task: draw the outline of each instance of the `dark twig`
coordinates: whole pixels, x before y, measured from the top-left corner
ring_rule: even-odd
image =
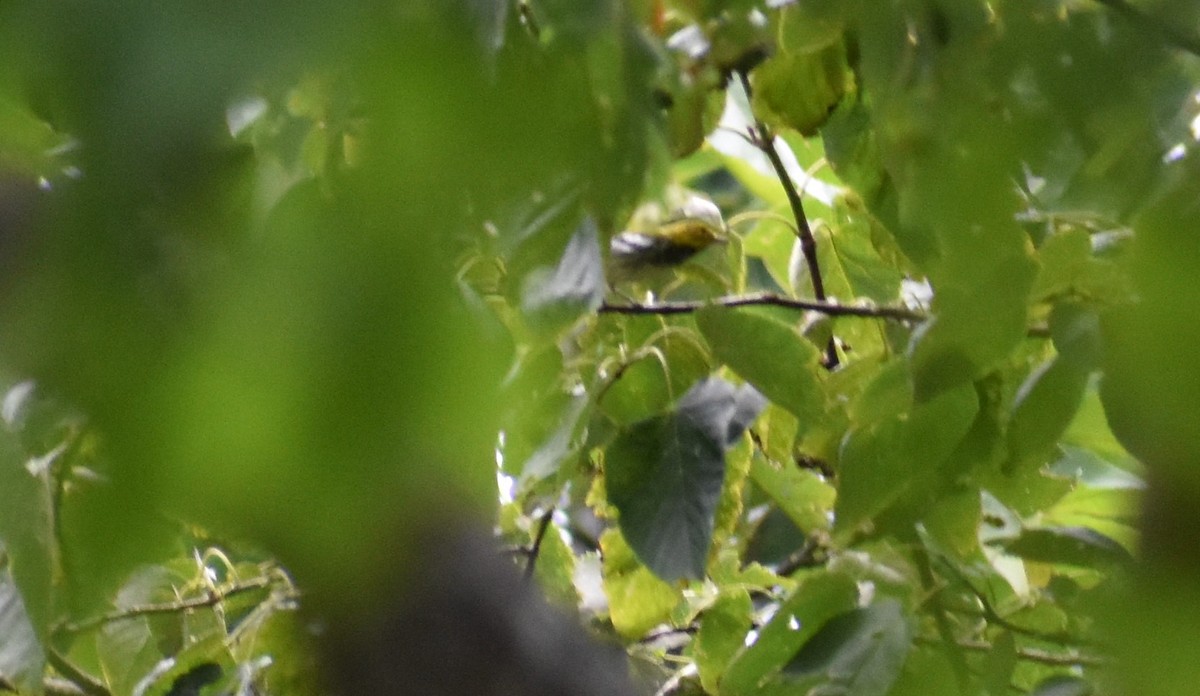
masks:
[[[203,596],[166,603],[141,605],[116,610],[76,623],[65,623],[56,628],[55,633],[78,633],[98,627],[105,624],[125,619],[158,614],[173,614],[199,608],[212,607],[237,595],[270,587],[275,581],[269,577],[260,577],[236,584],[223,591],[211,591]]]
[[[1147,31],[1159,34],[1167,44],[1196,56],[1200,56],[1200,38],[1192,36],[1177,29],[1166,22],[1143,12],[1132,5],[1126,0],[1095,0],[1099,3],[1108,7],[1115,12],[1123,16],[1133,24]]]
[[[667,301],[650,304],[616,304],[605,302],[596,310],[602,314],[648,315],[673,315],[693,313],[707,306],[735,307],[748,306],[773,306],[803,311],[811,311],[834,317],[848,316],[918,323],[928,320],[930,316],[920,311],[901,307],[846,305],[826,301],[822,302],[795,299],[768,293],[757,293],[745,295],[721,297],[703,301]],[[1031,338],[1050,338],[1049,328],[1043,325],[1029,327],[1026,335]]]
[[[776,136],[761,119],[752,115],[754,122],[750,140],[767,157],[783,188],[796,223],[796,232],[809,273],[815,299],[820,302],[826,301],[826,294],[817,256],[816,241],[806,216],[801,197],[784,164],[774,141]],[[826,367],[833,369],[839,364],[835,340],[831,336],[826,351]],[[744,72],[738,72],[739,78],[749,101],[752,93],[748,75]]]
[[[818,567],[825,564],[828,559],[824,558],[825,554],[821,553],[825,548],[819,543],[811,538],[806,541],[802,547],[785,558],[775,569],[776,574],[783,577],[788,577],[803,568]]]
[[[551,506],[541,517],[539,523],[532,545],[529,550],[527,563],[524,570],[524,578],[526,582],[532,580],[536,562],[538,558],[543,540],[550,525],[556,507]]]
[[[730,296],[703,301],[671,301],[652,304],[603,304],[599,309],[599,313],[658,315],[685,314],[694,312],[708,305],[729,307],[752,306],[775,306],[804,311],[812,311],[830,316],[851,316],[911,322],[921,322],[928,318],[924,313],[900,307],[877,307],[839,304],[826,301],[814,301],[794,299],[768,293]]]

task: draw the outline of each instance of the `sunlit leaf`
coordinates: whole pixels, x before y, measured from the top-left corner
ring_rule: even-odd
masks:
[[[790,326],[774,316],[751,309],[732,309],[711,306],[697,313],[697,323],[716,357],[761,391],[768,398],[792,412],[800,421],[802,430],[824,414],[825,398],[818,365],[820,354],[816,347],[800,335],[794,326]],[[754,336],[754,341],[745,341],[746,336]]]
[[[695,658],[701,681],[708,693],[717,693],[720,682],[730,661],[743,646],[746,633],[751,629],[753,608],[749,594],[744,590],[737,589],[721,594],[715,603],[702,614],[696,639]]]
[[[600,543],[603,553],[604,571],[603,580],[604,592],[608,599],[608,611],[614,627],[622,635],[631,639],[639,638],[654,626],[667,620],[672,610],[680,600],[679,592],[656,576],[647,568],[638,562],[634,553],[617,530],[607,530],[601,538]]]

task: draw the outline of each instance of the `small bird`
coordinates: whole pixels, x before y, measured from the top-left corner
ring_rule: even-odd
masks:
[[[728,239],[727,227],[718,207],[706,198],[692,195],[664,221],[643,231],[624,230],[613,237],[610,244],[612,280],[635,279],[645,271],[656,268],[670,268],[681,264],[715,243],[725,243]]]

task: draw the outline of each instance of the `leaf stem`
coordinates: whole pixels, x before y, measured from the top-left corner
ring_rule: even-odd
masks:
[[[55,633],[66,633],[73,634],[83,632],[115,621],[149,615],[179,613],[194,609],[212,607],[235,596],[246,592],[265,589],[273,586],[277,580],[265,576],[238,583],[222,591],[210,591],[201,596],[167,603],[139,605],[116,610],[76,623],[62,624],[55,629]]]
[[[524,570],[524,579],[527,583],[532,579],[535,567],[540,551],[541,546],[556,508],[552,506],[542,514],[532,545],[529,550],[527,563]]]

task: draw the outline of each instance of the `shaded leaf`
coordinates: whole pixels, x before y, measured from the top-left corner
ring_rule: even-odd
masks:
[[[731,444],[735,429],[764,406],[761,396],[748,387],[736,387],[722,380],[709,378],[696,384],[681,400],[673,413],[640,421],[621,433],[605,452],[605,478],[608,501],[618,509],[621,530],[640,559],[661,578],[702,577],[713,530],[713,518],[725,474],[725,449]]]
[[[912,642],[912,628],[899,601],[886,599],[869,606],[839,615],[824,625],[818,633],[805,643],[804,647],[784,669],[785,677],[810,685],[821,684],[822,694],[843,694],[847,696],[885,696],[899,676]]]
[[[786,599],[768,622],[761,628],[755,641],[734,659],[720,685],[721,696],[749,696],[757,693],[761,684],[794,657],[798,650],[833,617],[853,609],[857,601],[858,589],[855,579],[844,573],[821,572],[804,580]]]
[[[848,532],[905,497],[925,492],[939,483],[943,465],[970,430],[979,409],[978,398],[973,385],[965,384],[944,392],[932,400],[916,407],[906,417],[894,416],[871,426],[849,432],[840,451],[840,477],[835,526],[839,532]]]
[[[1084,527],[1051,527],[1047,528],[1025,530],[1020,536],[1005,545],[1008,552],[1028,560],[1054,564],[1061,564],[1103,569],[1118,565],[1126,565],[1132,561],[1132,555],[1113,540],[1091,529]]]

